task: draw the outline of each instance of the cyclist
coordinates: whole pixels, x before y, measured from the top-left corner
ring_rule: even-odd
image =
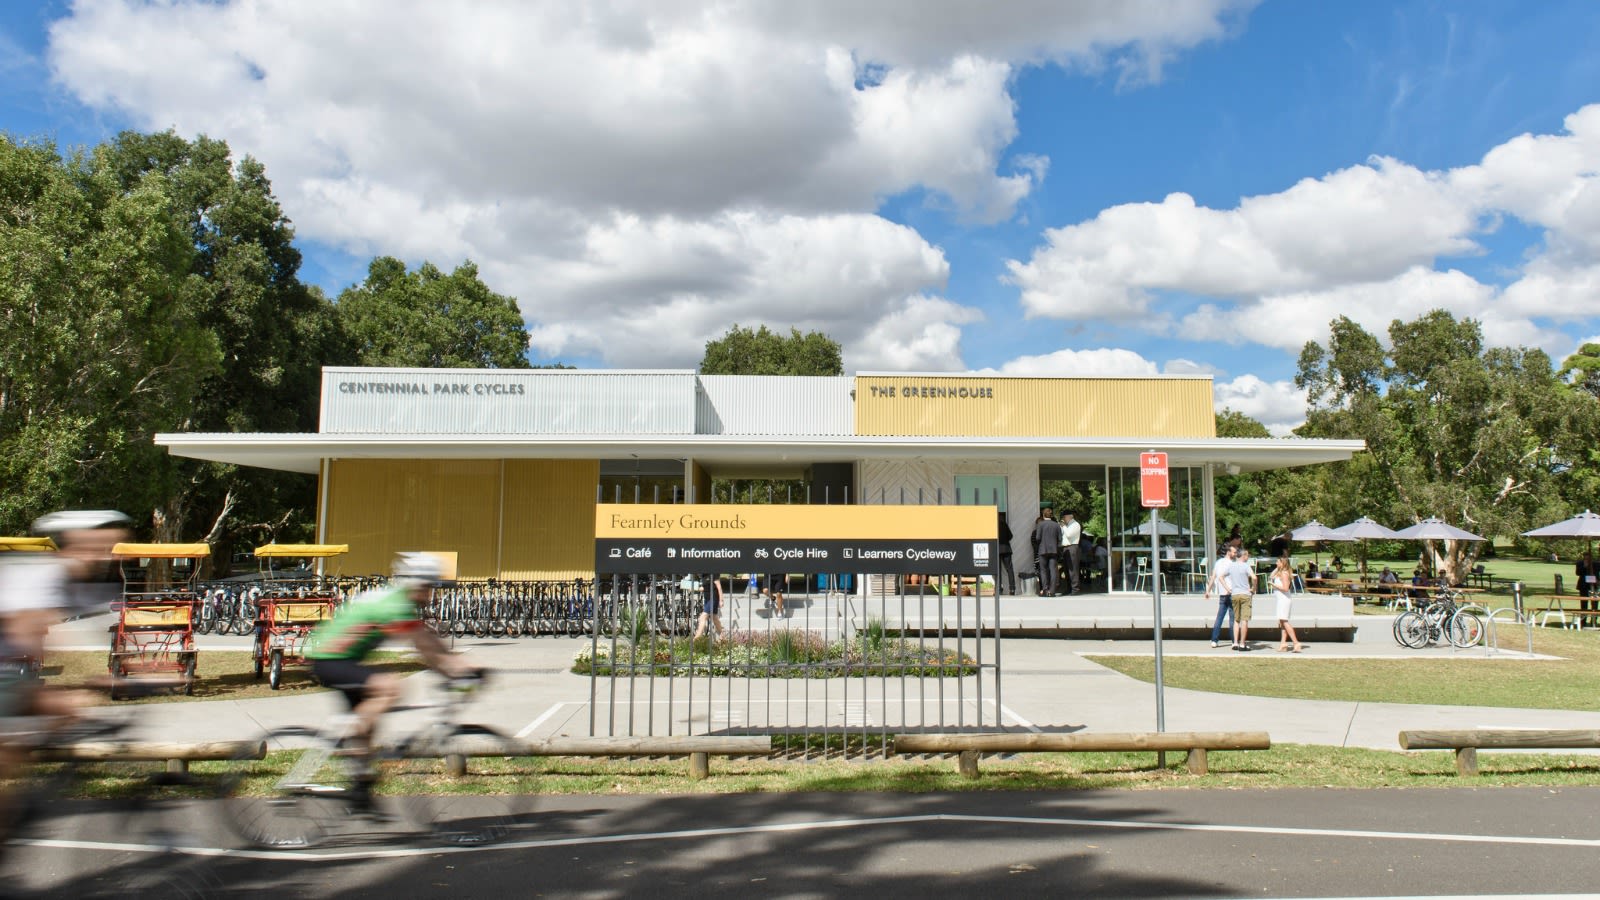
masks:
[[[438,561],[424,553],[401,553],[393,564],[393,580],[386,586],[352,597],[331,619],[318,626],[309,637],[305,653],[319,682],[340,690],[356,719],[349,737],[352,751],[364,758],[370,758],[373,734],[382,715],[396,704],[402,691],[399,677],[370,668],[362,663],[391,635],[408,635],[428,666],[448,678],[468,677],[477,671],[449,652],[434,633],[424,627],[419,613],[443,574]],[[359,812],[374,813],[370,789],[376,778],[369,770],[357,778],[355,802]]]
[[[13,725],[24,725],[27,716],[46,717],[40,725],[48,731],[69,727],[94,700],[93,694],[79,689],[45,688],[35,675],[43,657],[45,637],[50,627],[67,615],[105,610],[118,593],[119,576],[112,563],[111,547],[128,536],[129,517],[115,510],[74,510],[48,514],[33,522],[34,534],[51,538],[59,549],[57,553],[17,554],[0,565],[0,682],[0,719],[8,723],[0,740],[0,781],[9,781],[24,761],[26,750],[18,746]],[[9,788],[0,793],[0,836],[8,835],[15,822]]]
[[[20,554],[0,567],[0,657],[6,663],[0,677],[0,715],[70,716],[88,703],[89,696],[79,691],[41,691],[32,675],[42,660],[45,638],[50,627],[69,615],[105,611],[118,594],[120,578],[113,565],[112,546],[128,537],[129,517],[115,510],[72,510],[48,514],[33,522],[33,533],[53,539],[59,549],[55,554]]]

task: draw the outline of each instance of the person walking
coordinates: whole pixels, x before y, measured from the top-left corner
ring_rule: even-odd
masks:
[[[1235,559],[1235,548],[1230,545],[1224,547],[1222,553],[1213,564],[1211,573],[1206,583],[1205,598],[1209,599],[1214,591],[1218,594],[1219,604],[1211,635],[1211,647],[1219,648],[1224,620],[1232,621],[1233,611],[1231,590],[1225,577],[1225,567]],[[1237,647],[1237,639],[1232,643]]]
[[[1302,652],[1303,646],[1290,622],[1292,603],[1290,591],[1292,586],[1293,574],[1286,557],[1279,557],[1270,578],[1275,606],[1275,613],[1280,631],[1280,639],[1276,649],[1280,652],[1286,651],[1288,642],[1293,641],[1293,652]]]
[[[1040,596],[1056,596],[1058,584],[1057,560],[1062,540],[1062,529],[1054,517],[1053,509],[1046,507],[1035,529],[1036,552],[1040,570]]]
[[[1060,559],[1067,572],[1067,579],[1070,589],[1070,594],[1076,595],[1081,593],[1080,543],[1082,536],[1082,527],[1075,519],[1074,513],[1070,511],[1063,511],[1061,523],[1061,548]]]
[[[1013,552],[1012,543],[1014,536],[1008,522],[1007,513],[1002,511],[998,515],[998,536],[999,576],[996,591],[1005,589],[1005,585],[1009,579],[1009,589],[1005,591],[1013,596],[1017,593],[1015,572],[1013,566]]]
[[[1234,548],[1234,557],[1221,567],[1231,596],[1234,637],[1233,650],[1238,651],[1248,651],[1252,650],[1248,640],[1248,628],[1253,609],[1252,604],[1254,590],[1255,574],[1248,560],[1248,551],[1241,546],[1229,545]]]
[[[703,595],[702,610],[699,615],[697,626],[691,640],[696,641],[710,628],[714,630],[714,638],[720,639],[727,636],[720,617],[723,595],[720,581],[715,574],[708,574],[702,584]]]

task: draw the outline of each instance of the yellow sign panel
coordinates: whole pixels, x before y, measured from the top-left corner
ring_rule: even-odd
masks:
[[[997,533],[997,509],[992,506],[807,505],[599,504],[596,508],[596,539],[776,539],[843,538],[866,540],[911,537],[928,540],[994,540]]]
[[[1212,386],[1210,378],[1162,377],[1096,378],[1032,378],[968,375],[865,375],[855,378],[856,434],[882,436],[1076,437],[1215,438]]]

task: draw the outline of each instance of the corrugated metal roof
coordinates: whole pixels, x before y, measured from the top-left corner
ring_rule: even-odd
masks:
[[[699,379],[700,389],[697,393],[695,431],[700,434],[841,436],[854,433],[853,391],[855,382],[853,377],[751,376],[701,375]]]

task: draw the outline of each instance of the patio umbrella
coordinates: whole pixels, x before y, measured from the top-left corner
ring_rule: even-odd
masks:
[[[1449,524],[1437,517],[1429,517],[1410,527],[1392,533],[1392,537],[1407,540],[1460,540],[1477,542],[1485,540],[1484,538]]]
[[[1523,536],[1560,538],[1561,537],[1588,538],[1592,544],[1593,539],[1600,535],[1600,516],[1590,511],[1586,510],[1581,514],[1560,522],[1523,532]]]
[[[1358,543],[1358,555],[1361,574],[1364,580],[1366,574],[1366,560],[1365,541],[1371,539],[1393,539],[1398,536],[1396,532],[1365,516],[1363,516],[1336,529],[1343,540],[1354,541]]]
[[[1163,537],[1182,536],[1190,536],[1198,533],[1171,521],[1162,519],[1159,524],[1158,534]],[[1121,535],[1130,536],[1150,536],[1150,523],[1147,519],[1137,526],[1120,532]]]
[[[1521,533],[1525,536],[1548,538],[1586,538],[1588,542],[1588,554],[1592,560],[1594,538],[1600,535],[1600,516],[1586,509],[1582,514],[1556,523]]]
[[[1479,542],[1485,538],[1448,524],[1438,517],[1429,517],[1414,525],[1396,532],[1395,536],[1400,539],[1428,541],[1437,540],[1455,540]]]
[[[1325,526],[1316,520],[1312,521],[1292,531],[1290,536],[1294,541],[1313,544],[1324,541],[1341,541],[1346,539],[1334,529]],[[1314,549],[1314,562],[1320,567],[1320,554]]]

